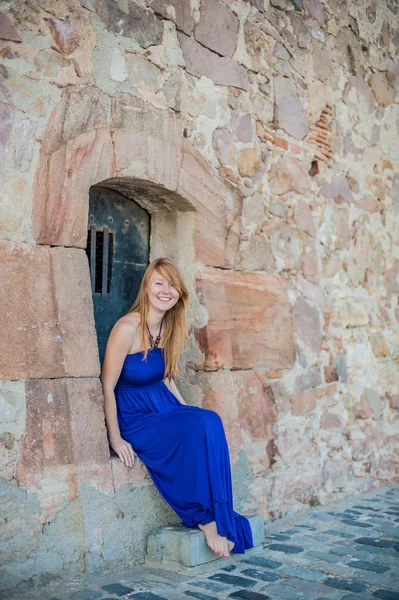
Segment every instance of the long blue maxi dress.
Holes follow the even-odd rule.
[[[254,546],[248,519],[233,510],[231,475],[229,451],[221,418],[212,410],[182,404],[164,383],[165,362],[162,348],[155,347],[149,350],[147,360],[143,360],[143,351],[127,355],[114,391],[117,407],[117,418],[122,438],[130,443],[134,451],[146,466],[155,486],[168,504],[175,510],[185,527],[196,527],[216,520],[218,533],[236,544],[232,552],[241,553]]]

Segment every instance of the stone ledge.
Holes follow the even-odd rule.
[[[190,575],[195,575],[215,567],[215,561],[219,561],[220,566],[240,560],[241,555],[232,554],[229,558],[218,558],[207,546],[204,534],[198,529],[191,529],[180,526],[173,526],[159,529],[149,536],[147,545],[146,564],[155,567],[161,567],[169,570],[181,572]],[[254,548],[245,552],[246,555],[253,552],[264,540],[264,519],[256,514],[248,516],[253,536]]]

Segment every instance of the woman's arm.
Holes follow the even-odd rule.
[[[102,371],[100,377],[103,390],[105,419],[110,443],[113,449],[127,466],[133,466],[134,454],[130,444],[122,439],[117,419],[117,410],[114,389],[119,378],[124,361],[128,352],[131,347],[134,334],[137,328],[133,324],[122,319],[115,324],[111,332],[107,345]]]
[[[179,401],[183,404],[186,405],[186,403],[180,394],[173,379],[170,380],[167,378],[163,380],[165,384],[172,393],[172,394],[176,396]]]

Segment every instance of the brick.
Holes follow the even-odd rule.
[[[299,154],[303,152],[303,147],[297,144],[291,144],[291,149],[295,154]]]
[[[244,558],[242,562],[271,569],[277,569],[282,566],[282,563],[280,562],[267,559],[260,556],[251,556],[253,557]]]
[[[246,569],[241,573],[244,575],[265,581],[270,582],[274,582],[282,578],[281,577],[281,576],[273,572],[269,572],[264,570],[250,569]]]
[[[191,581],[190,584],[191,585],[210,591],[214,592],[219,593],[226,591],[229,589],[227,586],[207,581]]]
[[[273,544],[269,546],[268,545],[268,550],[276,551],[281,552],[288,554],[296,554],[300,553],[304,551],[304,548],[297,546],[290,545],[286,544]]]
[[[335,563],[340,562],[340,558],[324,552],[314,551],[310,551],[306,553],[313,558],[314,558],[327,562],[331,563]]]
[[[207,595],[208,594],[203,594],[199,592],[194,592],[189,590],[184,592],[185,595],[191,597],[195,598],[198,600],[217,600],[216,597]]]
[[[361,560],[373,558],[374,555],[369,553],[362,550],[358,550],[350,548],[342,547],[335,547],[331,548],[329,552],[334,555],[341,556],[347,556],[355,558]]]
[[[320,581],[325,578],[325,574],[315,571],[299,566],[286,566],[281,569],[281,572],[288,576],[295,577],[309,581]]]
[[[276,137],[274,141],[275,146],[279,147],[285,150],[288,150],[289,144],[288,146],[288,142],[284,139],[280,137]]]
[[[254,592],[246,590],[239,590],[229,595],[229,597],[233,598],[237,598],[241,600],[268,600],[270,597],[266,595],[256,592]]]
[[[397,542],[391,540],[385,539],[376,540],[375,538],[371,538],[363,537],[364,538],[359,538],[354,540],[355,542],[356,543],[369,546],[374,546],[380,548],[394,548],[397,546]]]
[[[134,591],[133,588],[128,587],[119,583],[116,583],[112,584],[106,585],[101,588],[102,589],[109,593],[114,594],[118,596],[123,596],[121,595],[127,594]]]
[[[311,595],[312,593],[320,595],[325,593],[327,590],[322,583],[301,580],[300,578],[291,577],[290,578],[282,580],[281,583],[282,586],[293,587],[297,593],[301,591]]]
[[[356,536],[340,531],[331,529],[332,530],[327,530],[323,532],[323,533],[328,535],[340,537],[346,539],[350,539]]]
[[[381,600],[399,600],[399,592],[395,592],[390,590],[383,589],[379,589],[373,593],[373,596]]]
[[[254,580],[252,580],[238,576],[225,574],[226,573],[218,573],[209,577],[210,580],[218,581],[222,583],[225,583],[236,586],[241,586],[246,588],[250,588],[256,585],[257,582]]]
[[[328,578],[324,581],[324,585],[338,589],[344,590],[352,592],[365,592],[369,589],[367,585],[361,583],[339,578]]]
[[[143,591],[145,592],[139,592],[133,595],[128,596],[132,598],[139,600],[167,600],[165,597],[156,595],[151,592]]]
[[[348,566],[359,569],[379,573],[384,573],[390,570],[389,567],[385,567],[377,564],[364,561],[355,560],[348,563],[347,562]]]
[[[100,592],[88,589],[82,589],[72,593],[70,597],[74,600],[96,600],[99,598],[101,598],[103,594]]]
[[[355,527],[364,528],[368,528],[373,527],[371,524],[358,522],[353,519],[353,520],[346,519],[342,519],[342,523]]]

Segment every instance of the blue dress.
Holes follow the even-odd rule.
[[[232,552],[241,553],[254,546],[248,519],[233,510],[231,475],[229,451],[221,418],[215,411],[182,404],[163,382],[165,365],[162,348],[153,348],[148,351],[147,361],[143,360],[143,351],[127,355],[114,391],[117,407],[117,416],[121,437],[130,443],[135,452],[145,465],[156,487],[165,500],[180,517],[185,527],[195,527],[216,521],[218,533],[236,544]]]

